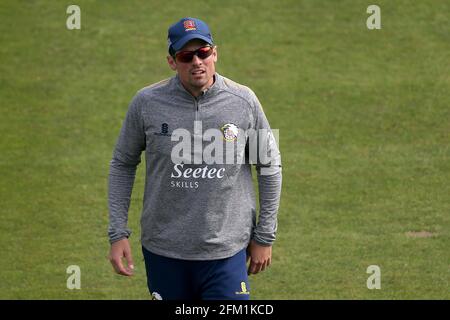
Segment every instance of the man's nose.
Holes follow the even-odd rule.
[[[201,65],[203,62],[202,58],[201,60],[197,55],[194,55],[192,61],[193,65]]]

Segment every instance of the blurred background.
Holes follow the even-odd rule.
[[[250,278],[252,299],[449,299],[450,257],[450,75],[450,4],[448,0],[410,1],[403,0],[357,1],[284,0],[280,1],[245,0],[215,1],[61,1],[1,0],[0,7],[0,236],[3,257],[0,261],[0,299],[149,299],[139,239],[144,177],[143,163],[138,169],[129,216],[136,273],[131,279],[115,275],[109,262],[107,187],[109,161],[130,100],[139,89],[173,75],[167,64],[167,28],[184,16],[197,17],[209,23],[220,57],[216,67],[220,74],[252,88],[260,99],[272,127],[280,130],[280,145],[283,161],[283,189],[279,216],[278,239],[275,244],[271,269]],[[381,10],[381,30],[369,30],[366,25],[367,6],[377,4]],[[73,3],[81,8],[81,30],[68,30],[66,9]],[[66,268],[77,264],[81,271],[81,290],[68,290]],[[381,272],[381,289],[369,290],[366,285],[369,265],[378,265]]]

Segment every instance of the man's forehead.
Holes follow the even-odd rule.
[[[207,42],[200,39],[192,39],[183,46],[180,50],[181,51],[188,51],[195,50],[208,44]]]

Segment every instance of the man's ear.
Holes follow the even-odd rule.
[[[169,56],[171,55],[167,56],[167,60],[170,67],[173,71],[176,71],[176,65],[177,67],[175,59],[171,56]]]
[[[214,49],[213,55],[213,59],[214,63],[216,63],[218,59],[218,55],[217,46],[215,46]]]

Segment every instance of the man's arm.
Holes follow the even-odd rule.
[[[255,274],[262,271],[271,264],[272,245],[276,238],[277,224],[277,217],[281,193],[282,174],[280,153],[271,129],[264,113],[258,99],[254,95],[255,111],[255,126],[257,137],[257,161],[256,165],[258,182],[260,211],[256,228],[254,229],[251,242],[248,248],[248,253],[250,261],[248,272]],[[260,152],[261,148],[265,157],[261,158]]]
[[[145,148],[145,132],[143,119],[141,114],[142,102],[138,93],[134,98],[130,104],[128,111],[115,147],[110,165],[108,188],[109,218],[109,223],[108,234],[111,247],[109,259],[114,268],[117,273],[128,276],[132,274],[133,265],[130,246],[128,240],[131,232],[127,227],[128,217],[128,213],[135,176],[137,166],[140,162],[141,153]],[[125,268],[122,263],[123,256],[128,261],[128,268]]]

